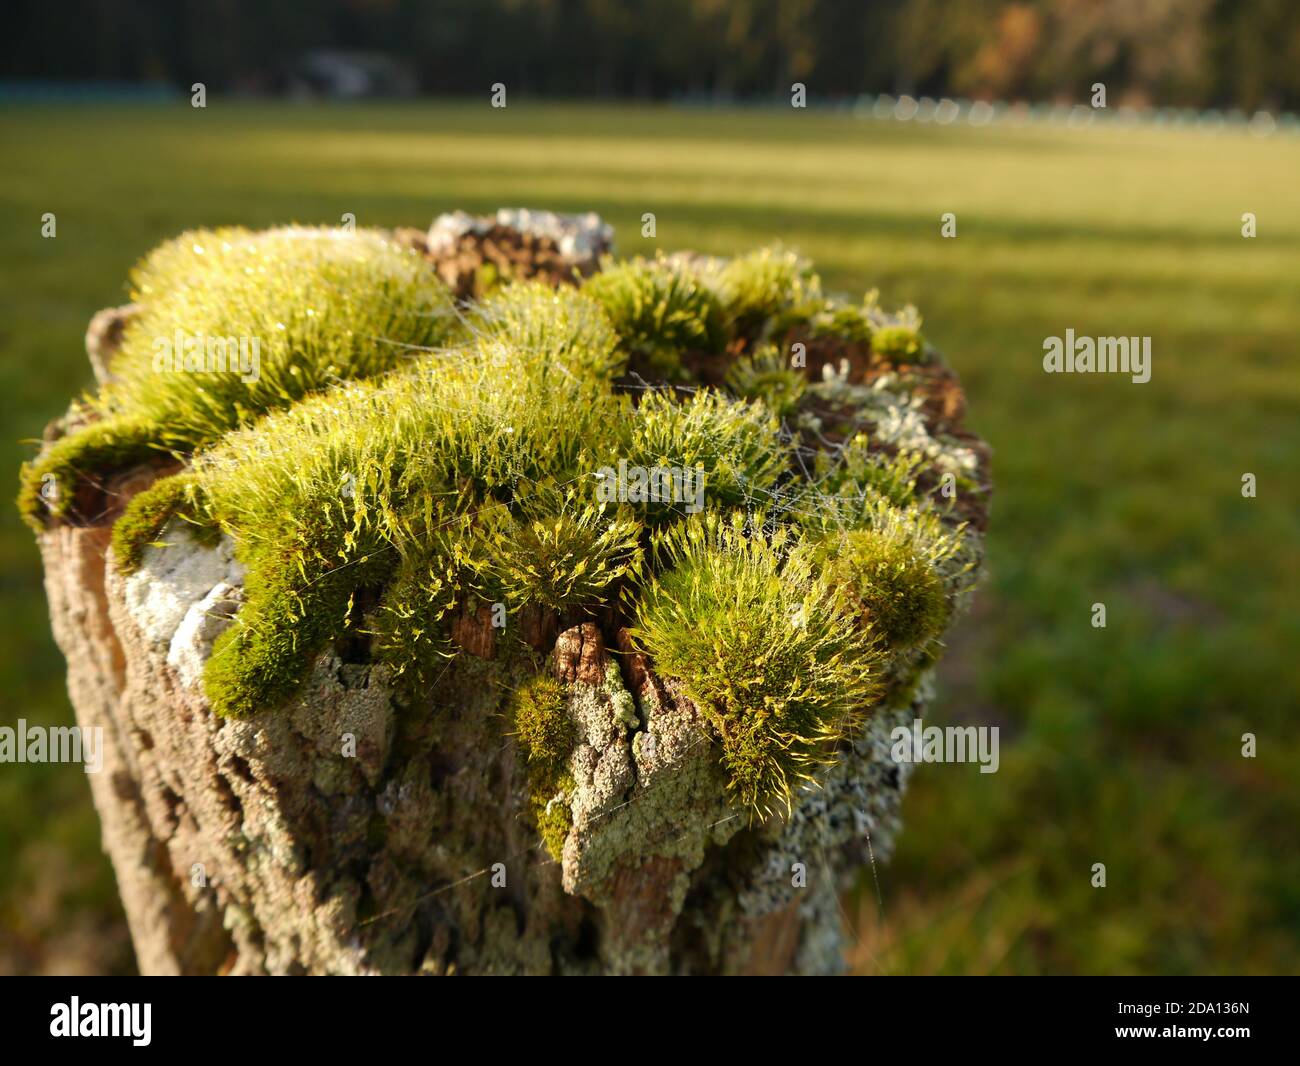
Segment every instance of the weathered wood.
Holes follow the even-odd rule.
[[[108,527],[55,527],[40,536],[54,633],[69,662],[69,688],[81,727],[104,729],[105,765],[92,790],[144,973],[826,972],[839,966],[837,894],[865,854],[868,832],[877,858],[888,852],[896,821],[903,771],[888,758],[887,725],[913,713],[884,714],[785,823],[751,826],[746,814],[727,808],[717,764],[697,709],[637,656],[614,653],[593,621],[559,634],[551,666],[567,685],[580,740],[573,757],[575,823],[557,863],[544,852],[529,821],[522,766],[500,712],[512,669],[487,642],[482,619],[461,622],[465,647],[419,706],[403,706],[382,669],[322,654],[303,693],[290,706],[241,722],[212,716],[193,670],[224,623],[241,576],[228,551],[184,543],[148,550],[145,565],[128,579],[118,573],[107,547]],[[807,865],[807,888],[791,886],[794,862]]]

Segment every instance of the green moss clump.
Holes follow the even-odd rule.
[[[866,621],[893,652],[917,649],[939,635],[970,590],[975,563],[965,524],[951,526],[936,511],[916,503],[901,508],[882,496],[868,494],[848,508],[826,508],[809,513],[805,522],[825,579],[839,589],[847,610]]]
[[[820,282],[808,263],[792,252],[765,248],[729,261],[716,273],[716,287],[723,310],[732,330],[740,336],[751,338],[779,330],[806,305],[820,299]]]
[[[770,539],[747,526],[743,513],[724,520],[712,513],[701,521],[682,523],[657,543],[668,568],[652,582],[638,605],[634,638],[652,655],[660,672],[679,679],[707,715],[718,735],[734,799],[762,815],[791,804],[794,786],[833,759],[834,744],[853,730],[880,689],[883,657],[874,640],[844,614],[835,591],[817,577],[810,551],[781,527]]]
[[[680,371],[682,351],[720,352],[726,340],[722,309],[717,297],[700,274],[685,264],[672,262],[662,256],[650,261],[641,258],[608,267],[587,279],[582,290],[604,309],[625,350],[642,358],[650,369],[670,377]]]
[[[407,677],[414,683],[430,683],[440,665],[455,654],[449,631],[451,618],[467,601],[471,570],[478,547],[471,516],[457,513],[447,500],[427,501],[427,512],[405,522],[390,542],[401,560],[363,632],[372,637],[375,656],[390,668],[396,678]]]
[[[301,589],[319,597],[339,579],[341,589],[384,562],[381,578],[396,574],[366,626],[382,656],[399,670],[408,663],[417,677],[449,651],[445,626],[453,609],[466,602],[484,571],[494,521],[504,521],[522,485],[535,482],[576,483],[588,479],[595,464],[587,450],[613,452],[624,407],[600,378],[553,373],[547,365],[511,349],[501,361],[480,347],[438,353],[380,380],[342,385],[230,435],[195,460],[194,469],[216,522],[232,536],[250,572],[250,594],[241,611],[243,636],[226,638],[250,656],[249,668],[209,664],[209,694],[218,710],[235,706],[232,685],[246,675],[257,691],[237,703],[247,707],[271,693],[289,694],[302,677],[301,662],[352,621],[346,600],[327,593],[314,609],[295,603]],[[585,597],[592,588],[619,575],[620,548],[632,534],[612,516],[575,511],[546,550],[553,552],[547,577],[512,574],[513,587],[523,596],[531,582],[542,595]],[[565,544],[608,550],[607,565],[584,576],[589,560],[564,560]],[[285,685],[266,683],[277,662],[283,668]],[[252,596],[255,588],[275,590],[274,595]]]
[[[166,445],[188,448],[214,440],[251,417],[342,381],[373,377],[409,360],[413,352],[441,342],[455,325],[450,292],[417,254],[395,243],[380,231],[290,227],[257,233],[236,229],[189,232],[159,247],[133,273],[134,296],[143,310],[127,327],[113,369],[118,380],[105,389],[100,402],[107,411],[133,413],[156,424]],[[160,372],[159,341],[170,343],[173,357],[180,357],[173,342],[178,331],[185,338],[236,338],[259,342],[256,373],[192,369],[187,349],[183,372]]]
[[[528,762],[550,773],[558,773],[565,765],[574,743],[574,725],[567,712],[567,699],[564,686],[548,673],[542,673],[524,683],[515,691],[512,703],[512,715],[515,734]]]
[[[483,347],[491,357],[506,360],[526,358],[539,370],[606,379],[619,375],[626,366],[626,353],[619,349],[619,337],[599,303],[586,293],[567,286],[556,289],[540,282],[530,281],[501,286],[468,313],[460,334],[464,344]]]
[[[739,397],[750,400],[760,400],[780,419],[784,419],[795,411],[806,388],[807,380],[802,372],[794,368],[774,345],[765,345],[751,355],[742,356],[730,368],[726,377],[726,386]]]
[[[359,557],[353,565],[331,565],[329,549],[299,542],[289,548],[265,549],[246,558],[249,564],[244,586],[244,601],[231,626],[218,637],[204,671],[204,689],[216,715],[243,719],[267,708],[279,706],[295,694],[309,675],[315,655],[329,640],[339,637],[355,623],[354,610],[356,588],[384,582],[393,561],[388,556]]]
[[[535,817],[543,845],[548,854],[557,862],[561,861],[564,843],[573,824],[571,808],[567,802],[553,802],[535,797],[533,801]],[[567,793],[575,787],[575,783],[571,777],[564,777],[557,782],[557,791]]]
[[[922,356],[924,351],[924,342],[918,330],[912,327],[903,325],[892,325],[879,328],[871,335],[872,349],[879,355],[893,362],[918,362]]]
[[[132,296],[141,310],[128,324],[113,364],[114,378],[91,403],[101,419],[61,441],[25,470],[21,507],[31,522],[41,515],[35,496],[48,473],[62,486],[145,459],[158,451],[188,453],[269,411],[340,382],[382,374],[446,338],[455,324],[451,293],[417,254],[396,244],[380,231],[292,227],[253,233],[242,229],[196,230],[156,248],[132,273]]]
[[[552,489],[522,504],[523,516],[519,518],[502,507],[486,514],[483,528],[484,546],[476,570],[479,593],[486,599],[505,602],[515,608],[532,604],[560,611],[580,606],[593,606],[603,601],[611,586],[638,571],[642,525],[625,513],[616,513],[607,505],[583,502],[574,490],[562,494]]]
[[[696,390],[686,401],[679,401],[670,389],[647,392],[636,410],[627,447],[628,463],[648,469],[674,467],[704,470],[704,494],[712,506],[766,505],[776,482],[790,466],[791,448],[782,438],[779,421],[761,401],[733,401],[711,390]],[[660,520],[683,512],[680,503],[649,504],[647,514]]]
[[[912,649],[938,635],[947,623],[949,611],[944,584],[933,566],[914,552],[911,545],[904,539],[871,529],[850,530],[831,540],[830,555],[824,572],[827,579],[845,591],[851,604],[893,651]]]
[[[253,234],[240,230],[189,233],[154,252],[132,277],[141,312],[126,329],[111,383],[90,403],[89,420],[25,470],[21,507],[34,526],[63,513],[97,474],[168,453],[190,464],[137,496],[113,529],[114,556],[130,572],[171,523],[188,522],[200,537],[230,536],[247,573],[242,606],[207,661],[203,685],[216,714],[245,717],[281,705],[301,690],[316,657],[334,641],[368,638],[370,656],[417,691],[437,681],[455,649],[452,622],[484,601],[631,626],[660,673],[677,679],[709,718],[734,800],[761,815],[790,805],[794,789],[829,761],[884,689],[912,683],[971,581],[978,540],[916,487],[933,482],[934,459],[873,448],[864,434],[837,448],[818,435],[821,410],[801,410],[806,380],[771,342],[798,334],[866,341],[887,358],[911,359],[923,351],[914,311],[886,318],[870,293],[860,306],[823,299],[815,273],[794,255],[768,250],[724,264],[691,265],[662,257],[609,266],[576,290],[502,280],[480,302],[453,313],[450,296],[422,259],[379,234],[293,228]],[[509,713],[527,768],[529,804],[546,849],[557,858],[571,824],[573,724],[562,685],[542,674],[512,694]],[[183,334],[260,338],[259,374],[249,377],[197,367],[170,374],[155,369],[156,340]],[[629,390],[628,364],[684,383],[681,389]],[[609,497],[608,473],[636,469],[647,491]],[[632,728],[638,712],[611,665],[616,714]],[[698,356],[728,350],[738,356],[730,367],[701,365]],[[515,670],[516,642],[506,641],[499,666]],[[864,389],[835,392],[850,407]],[[701,496],[684,471],[702,473]]]
[[[882,498],[897,507],[907,507],[917,499],[917,477],[926,464],[923,457],[911,452],[890,453],[872,449],[866,433],[858,433],[834,453],[821,452],[816,456],[814,485],[799,503],[799,510],[822,526],[856,527],[868,522],[875,513]]]
[[[564,841],[572,824],[572,816],[568,803],[556,799],[559,793],[570,793],[576,785],[568,770],[568,761],[575,743],[574,724],[567,711],[567,696],[564,688],[550,673],[540,673],[519,686],[512,695],[510,709],[513,730],[526,761],[530,804],[544,845],[550,855],[558,861]]]
[[[214,529],[201,517],[203,509],[199,500],[197,479],[187,473],[160,479],[134,497],[113,527],[111,540],[114,557],[121,572],[128,574],[138,569],[146,546],[156,543],[164,527],[175,517],[188,522],[200,540],[210,539]]]
[[[873,315],[874,307],[873,294],[868,294],[868,300],[856,305],[836,300],[828,300],[810,316],[807,324],[810,332],[815,338],[833,338],[863,344],[871,342],[874,334]]]
[[[95,421],[71,435],[54,442],[38,460],[22,465],[18,508],[27,523],[39,533],[49,519],[67,517],[78,483],[106,472],[119,471],[149,460],[163,457],[154,425],[144,418],[123,416]]]

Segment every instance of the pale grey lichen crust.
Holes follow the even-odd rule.
[[[460,238],[468,233],[483,234],[494,226],[513,229],[523,234],[552,240],[561,254],[576,259],[583,259],[608,252],[613,245],[614,229],[594,212],[582,214],[566,214],[543,210],[520,208],[501,208],[492,216],[473,216],[463,211],[441,214],[431,226],[427,237],[429,254],[438,255],[453,249]]]

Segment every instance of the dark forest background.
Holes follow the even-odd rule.
[[[1095,81],[1106,83],[1110,104],[1287,109],[1300,108],[1300,4],[1292,0],[754,0],[272,0],[84,0],[68,3],[21,0],[6,5],[0,44],[4,80],[149,82],[185,91],[196,80],[217,92],[276,93],[300,84],[302,57],[324,50],[370,53],[399,68],[402,91],[429,94],[477,94],[497,80],[528,96],[742,99],[788,95],[792,81],[804,82],[812,101],[883,92],[1008,99],[1085,101]]]

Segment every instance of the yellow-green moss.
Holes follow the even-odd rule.
[[[871,337],[871,346],[876,353],[894,362],[918,362],[924,350],[924,342],[919,332],[910,326],[893,325],[876,329]]]
[[[733,259],[718,269],[715,284],[724,313],[732,331],[741,336],[751,338],[779,331],[806,306],[820,299],[820,282],[808,263],[792,252],[771,248],[765,248]]]
[[[466,561],[472,550],[472,526],[469,519],[442,505],[430,512],[430,521],[421,524],[423,536],[409,528],[393,543],[400,561],[365,631],[374,638],[373,650],[376,657],[391,668],[395,677],[408,675],[415,684],[431,682],[439,665],[455,653],[450,637],[450,624],[453,613],[467,603]]]
[[[653,260],[638,259],[608,266],[584,282],[583,291],[603,308],[626,351],[641,356],[650,368],[671,377],[680,370],[683,351],[719,352],[726,340],[723,311],[718,298],[700,274],[685,264],[660,256]]]
[[[790,806],[794,787],[834,757],[834,744],[853,730],[880,689],[883,657],[874,640],[844,614],[834,589],[818,578],[810,550],[783,527],[769,537],[738,512],[725,520],[712,513],[699,522],[682,523],[660,539],[657,546],[666,567],[638,602],[634,637],[665,675],[678,678],[709,717],[719,736],[731,791],[739,803],[763,814]]]
[[[807,380],[804,374],[790,364],[789,358],[772,345],[766,345],[751,355],[742,356],[730,368],[726,377],[727,388],[743,399],[760,400],[779,418],[784,418],[794,411],[806,388]]]
[[[819,453],[814,461],[815,476],[813,485],[801,501],[801,513],[814,525],[850,528],[863,524],[879,505],[881,497],[895,507],[906,507],[915,501],[917,494],[917,477],[926,464],[923,457],[911,452],[892,453],[873,450],[867,433],[857,433],[834,454]]]
[[[534,815],[543,846],[549,855],[557,862],[561,860],[563,847],[573,822],[571,806],[559,794],[570,794],[575,786],[574,778],[566,774],[555,778],[557,791],[548,795],[534,794],[531,799]]]
[[[475,573],[483,598],[517,607],[532,604],[555,610],[584,606],[592,607],[604,600],[609,587],[636,570],[640,554],[639,541],[642,526],[629,516],[606,513],[612,509],[594,504],[578,504],[572,496],[553,512],[519,519],[504,509],[493,510],[485,521],[485,549]]]
[[[974,565],[966,526],[947,523],[938,512],[918,504],[898,507],[884,495],[868,491],[858,500],[823,509],[805,523],[822,576],[838,590],[847,610],[868,624],[892,652],[921,648],[945,628],[954,610],[969,591]]]
[[[218,637],[204,671],[204,688],[215,714],[241,718],[282,705],[299,690],[309,674],[314,657],[331,640],[339,637],[358,622],[354,612],[356,588],[384,582],[393,559],[384,555],[362,556],[351,565],[329,565],[330,560],[321,558],[321,548],[299,542],[285,548],[264,550],[249,557],[243,604],[232,625]]]
[[[198,481],[191,474],[183,473],[160,479],[134,497],[113,527],[111,542],[115,559],[120,570],[129,574],[138,568],[145,547],[156,542],[163,529],[171,519],[178,518],[189,523],[201,543],[211,543],[215,529],[202,517],[203,509],[198,499]]]
[[[366,630],[378,635],[377,651],[400,672],[404,666],[427,667],[435,657],[449,651],[442,622],[474,589],[482,571],[491,517],[510,509],[521,484],[550,479],[572,484],[591,466],[585,450],[610,440],[619,425],[613,394],[597,379],[551,374],[524,356],[502,362],[480,349],[463,349],[372,382],[341,386],[236,433],[196,459],[194,469],[217,522],[232,535],[249,569],[250,587],[312,590],[360,584],[362,574],[382,564],[384,576],[398,574]],[[259,693],[240,704],[251,706],[271,692],[292,691],[292,686],[266,684],[264,671],[319,648],[327,633],[314,633],[296,608],[290,613],[272,596],[250,596],[241,610],[246,636],[225,638],[232,647],[257,653],[249,667],[209,664],[209,695],[232,706],[231,686],[246,676]],[[630,535],[597,514],[588,523],[591,541],[624,544]],[[579,587],[585,560],[572,559],[569,588]],[[328,597],[333,627],[342,613],[336,596]]]
[[[163,448],[158,444],[156,429],[152,422],[142,417],[122,415],[98,420],[55,442],[37,460],[23,465],[20,476],[19,510],[32,529],[40,531],[51,518],[62,518],[68,514],[79,485],[84,480],[93,480],[108,473],[125,470],[142,462],[163,457]]]
[[[926,641],[942,632],[948,618],[948,605],[943,582],[931,564],[916,554],[908,543],[873,529],[851,530],[831,540],[825,572],[827,579],[843,589],[850,603],[892,650],[906,650]]]
[[[680,401],[670,389],[646,392],[636,410],[626,447],[627,463],[645,468],[683,468],[704,471],[704,497],[713,506],[765,506],[770,500],[772,488],[791,462],[791,447],[782,436],[779,421],[762,401],[736,401],[714,391],[701,389]],[[661,519],[684,513],[680,502],[661,503],[647,507],[647,514]]]
[[[544,371],[608,378],[623,372],[627,354],[619,349],[619,337],[599,303],[589,294],[565,285],[557,289],[533,280],[501,286],[468,313],[459,335],[464,344],[484,346],[490,357],[509,361],[524,357]]]
[[[549,773],[558,772],[568,758],[574,742],[574,728],[566,709],[567,696],[564,687],[549,674],[543,673],[521,685],[514,693],[511,707],[514,731],[526,760]]]
[[[101,418],[58,442],[24,470],[20,507],[30,523],[38,524],[44,516],[41,488],[52,476],[62,492],[52,511],[59,516],[78,481],[118,470],[161,452],[189,453],[263,414],[343,381],[380,375],[443,341],[455,326],[451,293],[422,258],[378,231],[291,227],[255,233],[239,228],[190,231],[156,249],[132,271],[132,297],[140,309],[128,323],[113,362],[114,379],[90,402]],[[233,358],[242,349],[245,364]]]
[[[530,805],[544,844],[550,854],[558,860],[572,820],[569,805],[560,796],[571,792],[576,785],[568,770],[568,760],[575,742],[574,724],[567,711],[567,695],[564,687],[548,673],[541,673],[520,685],[513,693],[510,702],[510,714],[513,731],[525,760]]]
[[[875,310],[874,293],[869,293],[865,301],[858,304],[849,303],[839,300],[827,300],[810,315],[806,324],[809,331],[815,338],[832,338],[858,343],[870,342],[874,332],[873,314]]]

